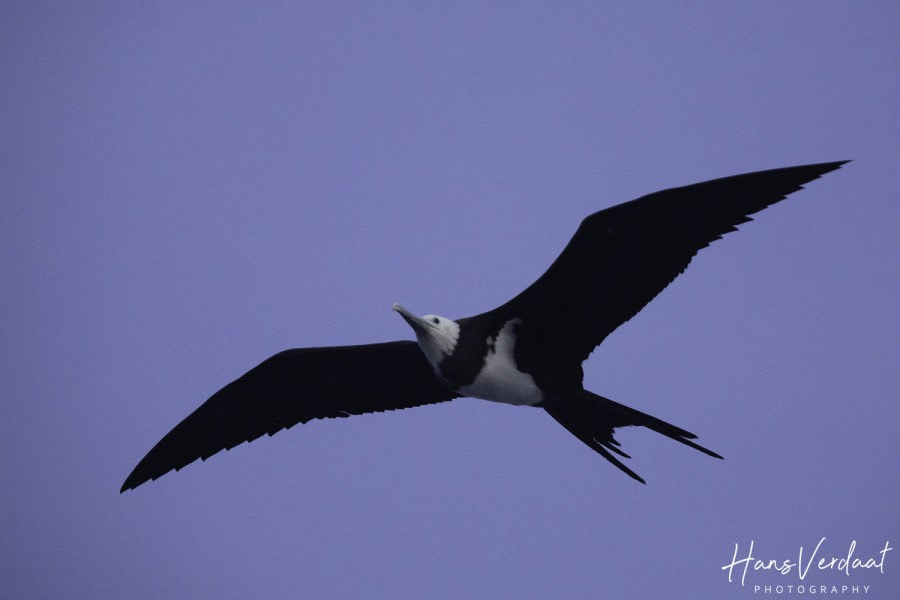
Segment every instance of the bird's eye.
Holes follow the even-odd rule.
[[[439,324],[440,321],[439,318],[435,317],[432,320],[434,324]]]

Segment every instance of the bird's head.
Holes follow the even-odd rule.
[[[453,353],[457,343],[460,329],[459,324],[451,319],[430,314],[420,317],[411,314],[396,302],[392,307],[394,311],[398,312],[414,330],[419,345],[434,369],[439,372],[439,365],[444,358]]]

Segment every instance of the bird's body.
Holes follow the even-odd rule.
[[[486,313],[454,320],[434,315],[416,317],[395,303],[394,308],[415,331],[417,343],[403,341],[357,346],[296,349],[278,353],[219,391],[165,436],[134,469],[122,486],[122,492],[222,450],[316,418],[337,417],[444,402],[463,395],[502,403],[541,407],[571,433],[637,481],[644,481],[615,456],[628,458],[612,435],[616,427],[643,426],[716,458],[722,457],[694,442],[695,434],[583,389],[582,361],[617,327],[632,317],[683,271],[698,251],[750,219],[749,215],[779,201],[808,182],[845,164],[833,162],[750,173],[662,191],[600,211],[585,218],[566,248],[538,280],[508,302]]]
[[[505,323],[495,336],[486,337],[484,357],[480,369],[471,383],[461,380],[457,382],[450,380],[451,384],[460,395],[473,397],[507,404],[535,406],[544,400],[543,392],[536,384],[532,375],[519,370],[515,357],[517,341],[516,328],[522,322],[518,319],[511,319]],[[439,373],[443,377],[443,369]],[[446,359],[452,360],[452,355]]]

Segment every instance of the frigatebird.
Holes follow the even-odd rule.
[[[597,212],[585,218],[565,248],[542,276],[511,300],[488,312],[456,320],[435,315],[415,316],[396,303],[393,307],[413,329],[417,340],[350,346],[289,349],[272,356],[220,390],[165,435],[138,464],[122,485],[121,492],[219,452],[313,419],[341,417],[439,403],[466,396],[499,402],[540,407],[580,440],[638,482],[645,481],[618,458],[630,458],[613,436],[615,428],[641,425],[717,459],[723,457],[695,442],[696,435],[649,415],[584,389],[582,363],[610,333],[634,316],[684,270],[698,251],[750,219],[750,215],[780,201],[809,182],[849,162],[840,161],[753,172],[660,191]]]

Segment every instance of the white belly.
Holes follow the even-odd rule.
[[[484,366],[473,383],[459,388],[459,392],[465,395],[492,401],[518,405],[533,405],[544,399],[532,376],[517,370],[513,353],[516,341],[515,326],[520,323],[520,318],[508,321],[489,345],[489,352]]]

